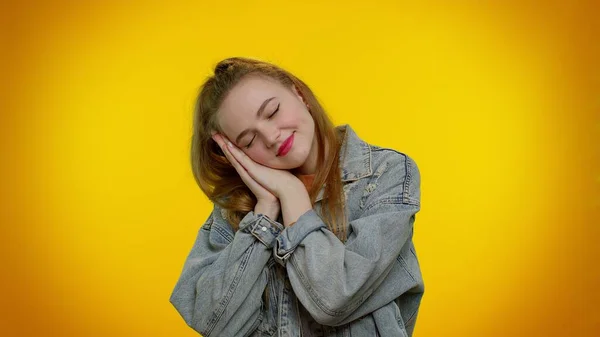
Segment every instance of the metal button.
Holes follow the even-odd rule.
[[[267,231],[267,228],[264,226],[262,226],[261,230],[263,231]]]

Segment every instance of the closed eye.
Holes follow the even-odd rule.
[[[277,106],[277,107],[273,113],[269,116],[269,118],[273,117],[278,111],[279,110],[280,102]]]
[[[255,137],[253,137],[249,144],[246,146],[244,147],[247,149],[250,147]]]
[[[272,118],[278,111],[279,110],[280,102],[277,106],[277,107],[273,113],[268,117],[268,119]],[[253,141],[255,137],[253,137],[251,141],[250,141],[248,145],[245,146],[246,149],[250,149],[249,148],[253,142]]]

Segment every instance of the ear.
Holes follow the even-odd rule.
[[[301,92],[294,83],[293,85],[292,83],[292,87],[293,91],[298,98],[301,102],[306,105],[307,103],[303,96]]]

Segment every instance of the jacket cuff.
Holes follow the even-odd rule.
[[[273,248],[275,239],[284,228],[284,226],[271,219],[267,216],[261,213],[256,214],[254,211],[249,211],[241,222],[247,225],[240,229],[253,235],[268,248]]]
[[[296,248],[304,239],[308,234],[321,228],[327,228],[323,221],[313,209],[310,209],[299,217],[297,221],[294,224],[283,229],[276,238],[275,247],[273,253],[275,261],[284,267],[287,261],[287,260]]]

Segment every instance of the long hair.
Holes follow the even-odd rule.
[[[344,213],[344,197],[339,165],[339,153],[344,135],[337,132],[335,127],[312,91],[302,80],[285,70],[273,64],[259,60],[241,57],[233,57],[222,60],[215,66],[214,75],[208,77],[201,86],[194,109],[193,124],[193,133],[191,143],[191,164],[194,177],[201,190],[207,195],[209,199],[224,211],[223,215],[235,232],[239,227],[239,223],[246,213],[254,209],[257,199],[241,178],[234,167],[229,163],[221,149],[211,136],[211,131],[223,132],[217,121],[217,111],[229,91],[244,77],[252,74],[273,79],[288,89],[295,86],[308,105],[310,113],[315,123],[315,134],[318,144],[317,169],[313,183],[308,193],[313,207],[320,187],[325,186],[320,216],[331,231],[337,235],[341,240],[345,240],[346,230],[346,219]],[[325,144],[328,144],[329,154],[325,157]]]

